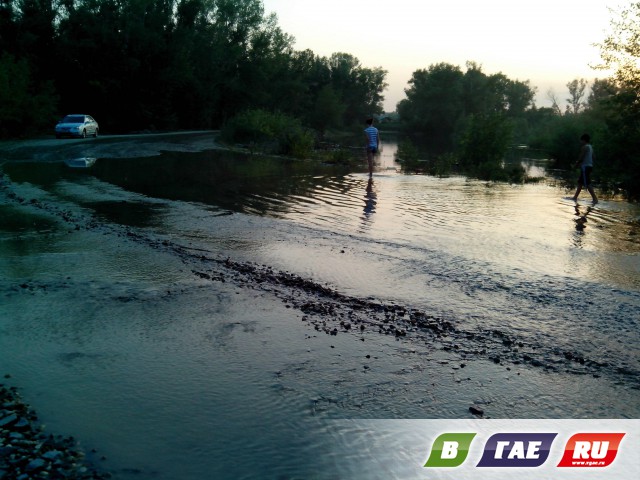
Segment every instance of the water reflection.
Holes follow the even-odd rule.
[[[375,210],[377,202],[377,195],[374,189],[374,185],[373,178],[369,178],[366,189],[365,197],[364,215],[364,219],[368,220],[373,213],[375,213]]]
[[[573,219],[575,227],[575,231],[572,238],[572,243],[574,247],[580,248],[584,247],[585,234],[585,230],[587,226],[588,219],[587,218],[592,211],[594,207],[589,206],[583,211],[580,205],[575,205],[574,208],[575,212],[574,213],[575,218]]]
[[[583,214],[580,207],[581,206],[577,205],[575,207],[575,214],[578,218],[575,221],[576,230],[580,232],[584,231],[587,225],[587,216],[591,213],[593,208],[590,206],[587,207],[585,212]]]

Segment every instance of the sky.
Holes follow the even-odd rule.
[[[502,73],[512,80],[530,81],[531,86],[537,88],[536,106],[550,106],[548,91],[553,91],[562,109],[569,95],[566,83],[581,77],[592,83],[595,78],[607,78],[607,74],[590,68],[600,61],[599,48],[592,44],[602,42],[610,31],[611,7],[616,11],[631,3],[618,0],[533,0],[526,2],[519,0],[367,0],[263,0],[266,13],[277,13],[280,29],[294,37],[296,50],[312,49],[317,55],[328,56],[336,52],[348,53],[358,58],[363,66],[370,68],[381,67],[388,72],[384,106],[385,111],[394,111],[397,103],[405,97],[404,90],[414,71],[442,62],[456,65],[466,72],[466,61],[472,61],[480,65],[486,75]]]

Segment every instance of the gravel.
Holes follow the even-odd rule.
[[[63,479],[107,479],[112,477],[109,473],[101,472],[87,460],[86,456],[76,440],[72,437],[55,436],[47,432],[39,422],[36,414],[21,398],[16,388],[0,384],[0,480]]]

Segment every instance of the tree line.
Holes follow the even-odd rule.
[[[403,129],[421,148],[429,158],[426,168],[429,173],[447,173],[446,163],[461,165],[465,171],[485,178],[504,179],[502,162],[509,145],[516,141],[524,141],[526,119],[530,112],[536,110],[534,103],[535,89],[528,82],[513,80],[501,73],[488,75],[483,72],[481,66],[474,62],[467,62],[465,72],[460,67],[446,63],[433,64],[428,68],[415,71],[405,92],[407,97],[399,103],[397,108]],[[401,146],[400,157],[417,157],[416,149],[406,144]]]
[[[219,128],[229,119],[250,108],[276,111],[291,116],[320,131],[333,127],[352,124],[381,111],[386,73],[381,67],[367,68],[349,53],[335,53],[329,57],[322,57],[309,50],[295,51],[293,37],[282,31],[274,14],[267,15],[261,0],[0,0],[0,137],[51,130],[53,120],[68,112],[89,113],[99,120],[102,130],[116,133],[153,129]]]
[[[277,151],[305,154],[313,140],[306,129],[313,128],[317,136],[332,128],[350,129],[381,110],[387,72],[380,67],[366,68],[350,53],[337,53],[325,58],[309,50],[295,51],[293,38],[279,28],[275,14],[266,14],[261,0],[0,0],[0,137],[12,137],[50,131],[55,120],[68,113],[90,113],[100,121],[102,131],[115,133],[135,131],[230,127],[226,131],[242,138],[268,137],[278,142]],[[596,80],[589,86],[585,79],[574,79],[567,84],[569,95],[564,113],[551,92],[552,107],[539,108],[534,104],[535,88],[527,81],[514,80],[501,73],[487,74],[476,62],[467,62],[465,69],[443,62],[413,72],[405,97],[397,106],[403,130],[426,145],[437,172],[455,164],[483,178],[502,177],[504,157],[513,144],[525,144],[548,153],[560,168],[567,168],[575,159],[580,133],[591,133],[598,159],[595,175],[608,189],[621,189],[637,197],[640,193],[640,80],[639,68],[640,2],[634,2],[617,13],[612,10],[611,32],[600,45],[602,67],[614,72],[610,78]],[[416,153],[409,145],[403,151]]]
[[[564,112],[560,105],[560,101],[553,92],[547,92],[552,106],[539,108],[533,102],[536,91],[529,83],[510,79],[502,74],[486,74],[478,64],[468,61],[465,71],[455,65],[440,63],[415,71],[405,92],[407,97],[397,105],[403,130],[413,138],[415,143],[401,145],[399,156],[415,161],[421,155],[428,155],[426,167],[430,173],[445,173],[455,165],[482,178],[493,179],[507,179],[515,177],[505,170],[505,158],[513,145],[524,144],[549,156],[557,168],[567,172],[567,179],[575,176],[571,169],[577,158],[581,134],[589,133],[593,139],[597,160],[593,176],[602,188],[612,193],[621,192],[633,198],[640,198],[640,72],[640,2],[634,2],[619,11],[611,10],[611,31],[598,46],[603,62],[593,68],[612,72],[608,78],[594,80],[591,84],[585,79],[573,79],[566,84],[568,95]],[[515,178],[522,178],[522,172],[516,172]]]

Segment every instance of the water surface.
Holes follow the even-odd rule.
[[[468,406],[479,403],[492,418],[637,418],[639,412],[640,208],[619,199],[605,200],[591,209],[585,200],[576,206],[553,181],[520,185],[494,184],[456,176],[447,178],[401,174],[393,159],[395,144],[387,143],[372,180],[362,171],[314,163],[219,152],[179,153],[136,159],[100,159],[87,171],[68,170],[62,162],[17,161],[4,164],[5,184],[0,194],[0,367],[11,374],[50,428],[73,435],[106,455],[105,465],[120,478],[340,478],[337,456],[327,420],[346,418],[469,418]],[[370,329],[328,335],[315,329],[298,306],[310,293],[300,288],[239,282],[215,262],[227,259],[240,265],[286,272],[352,299],[426,313],[453,325],[449,333],[430,343],[418,330],[400,338]]]

